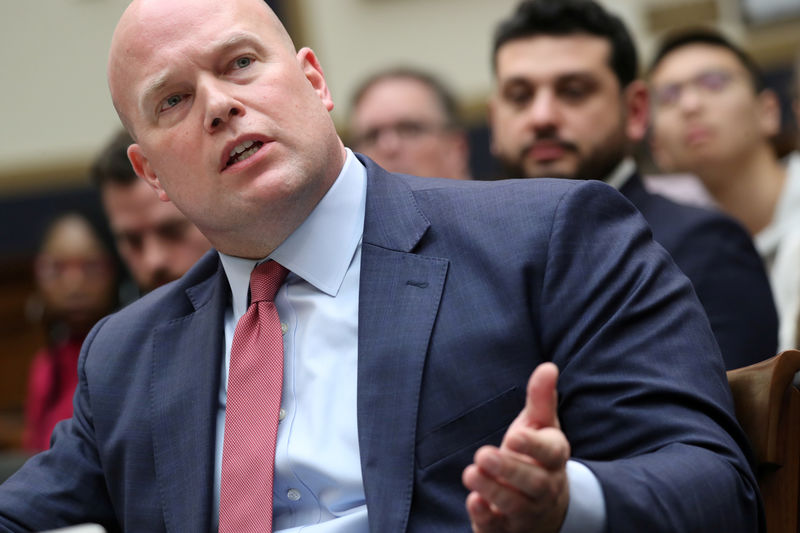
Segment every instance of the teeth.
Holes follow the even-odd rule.
[[[256,145],[258,146],[252,146],[252,148],[248,150],[245,151],[236,157],[234,159],[235,162],[239,162],[244,160],[248,158],[257,152],[260,147],[260,145]]]
[[[243,161],[253,155],[263,146],[263,142],[259,141],[254,141],[246,141],[234,148],[229,155],[228,165]]]
[[[232,149],[229,155],[231,158],[235,157],[243,152],[249,148],[255,143],[251,139],[250,141],[246,141]]]

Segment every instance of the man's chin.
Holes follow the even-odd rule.
[[[574,168],[569,168],[568,162],[562,160],[554,161],[550,164],[537,162],[533,162],[529,160],[521,161],[501,160],[505,177],[510,178],[547,178],[576,179],[576,173]]]
[[[167,277],[163,277],[156,280],[153,280],[146,284],[140,285],[140,290],[142,294],[148,293],[172,281],[177,278]]]
[[[552,165],[536,165],[534,166],[528,165],[525,169],[523,176],[527,178],[547,178],[570,179],[577,179],[576,173],[574,169],[568,169],[561,165],[556,164]]]

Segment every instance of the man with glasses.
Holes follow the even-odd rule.
[[[797,322],[800,313],[800,277],[796,268],[800,257],[800,227],[796,216],[800,195],[800,179],[788,179],[787,170],[779,160],[770,141],[780,128],[780,112],[777,95],[764,87],[757,65],[745,52],[718,33],[707,30],[698,30],[671,35],[661,46],[650,69],[649,80],[652,87],[653,150],[662,170],[693,173],[699,178],[722,209],[740,221],[754,238],[758,250],[767,266],[780,318],[779,349],[798,347]]]
[[[493,56],[496,87],[489,103],[493,153],[506,165],[509,177],[557,177],[571,179],[600,179],[620,190],[640,211],[652,228],[656,241],[665,247],[693,284],[709,318],[728,369],[744,366],[775,354],[778,319],[763,266],[746,232],[732,220],[712,211],[676,204],[645,189],[631,154],[631,145],[644,137],[648,118],[648,93],[645,83],[637,78],[637,54],[631,37],[621,20],[592,1],[571,0],[560,2],[542,0],[522,2],[515,13],[497,28]]]
[[[456,100],[443,83],[428,73],[413,68],[394,68],[373,74],[356,90],[353,100],[349,128],[353,148],[371,158],[390,171],[429,177],[442,177],[458,179],[470,179],[468,164],[469,150],[466,135],[459,122]]]

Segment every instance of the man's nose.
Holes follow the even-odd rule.
[[[700,90],[690,84],[683,87],[678,98],[678,105],[680,110],[685,114],[691,114],[697,112],[702,106],[703,97]]]
[[[385,127],[380,129],[375,141],[373,149],[380,155],[385,157],[395,153],[399,150],[401,143],[400,135],[395,127]]]
[[[217,130],[223,125],[228,123],[233,116],[240,116],[244,114],[244,106],[234,97],[230,93],[226,85],[218,80],[206,80],[198,91],[198,97],[205,99],[205,108],[204,127],[210,134]]]
[[[557,101],[551,91],[539,91],[531,102],[528,111],[528,119],[532,128],[536,130],[550,130],[557,126],[559,113]]]
[[[142,260],[150,276],[154,272],[169,266],[169,246],[162,242],[157,237],[151,237],[146,239],[143,245]]]

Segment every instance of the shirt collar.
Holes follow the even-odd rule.
[[[754,241],[761,256],[774,254],[787,235],[797,231],[800,214],[796,207],[800,201],[800,152],[793,152],[786,158],[786,178],[772,217],[769,225],[754,235]]]
[[[636,167],[635,163],[631,157],[625,157],[606,178],[604,181],[616,189],[619,190],[628,182],[630,178],[635,172]]]
[[[268,259],[273,259],[291,271],[287,281],[291,282],[293,276],[298,276],[329,296],[336,296],[363,235],[366,199],[366,170],[350,149],[346,149],[346,159],[341,172],[329,190],[302,224],[266,258],[259,260],[245,259],[218,252],[231,289],[234,312],[246,309],[250,274],[257,264]]]

